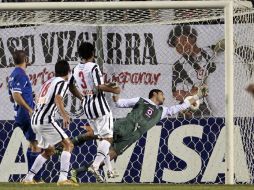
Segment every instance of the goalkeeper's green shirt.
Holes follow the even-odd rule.
[[[135,129],[133,130],[137,130],[142,134],[144,134],[146,132],[160,121],[162,115],[163,109],[163,107],[159,106],[157,106],[148,102],[148,101],[142,98],[141,97],[137,103],[136,103],[131,112],[127,114],[126,120],[127,120],[135,125]]]
[[[168,107],[157,105],[152,101],[149,99],[138,97],[139,98],[125,99],[120,99],[116,102],[116,106],[118,107],[125,108],[133,108],[130,113],[127,114],[126,118],[124,118],[125,122],[128,122],[128,127],[127,131],[131,132],[132,131],[139,131],[141,135],[148,131],[148,130],[154,126],[162,119],[168,116],[170,116],[174,114],[189,108],[190,104],[188,102],[170,107]],[[113,127],[122,127],[120,126],[116,126],[116,125]]]

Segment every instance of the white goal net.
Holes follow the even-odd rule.
[[[26,72],[31,80],[33,90],[36,94],[44,82],[54,76],[54,65],[58,60],[65,59],[70,63],[72,68],[80,61],[77,54],[77,49],[82,42],[88,41],[94,44],[96,48],[96,61],[102,68],[105,82],[118,82],[122,89],[121,97],[125,98],[140,97],[147,97],[150,90],[156,88],[161,89],[166,96],[165,105],[170,106],[181,103],[188,96],[196,94],[199,87],[206,84],[209,89],[209,95],[200,101],[199,110],[188,110],[161,121],[117,159],[114,165],[120,176],[113,179],[108,179],[109,182],[117,182],[138,183],[142,182],[157,183],[225,183],[226,164],[225,159],[226,148],[225,113],[225,75],[224,52],[225,48],[224,9],[131,9],[107,10],[86,10],[0,11],[0,18],[0,128],[0,181],[19,181],[27,172],[26,155],[27,144],[21,129],[14,127],[14,117],[13,106],[9,99],[7,87],[8,77],[14,67],[12,56],[13,52],[18,49],[23,49],[27,54],[31,63]],[[234,10],[234,43],[235,47],[234,62],[234,83],[235,159],[235,182],[240,183],[253,183],[254,170],[253,165],[253,103],[252,96],[245,91],[246,86],[253,81],[254,39],[252,35],[254,28],[254,11],[246,8]],[[75,147],[72,155],[71,164],[74,168],[91,163],[96,154],[96,141],[90,141],[79,147]],[[46,182],[57,182],[60,163],[58,156],[53,156],[46,164],[42,177]],[[71,137],[84,133],[87,120],[83,115],[78,118],[74,118],[67,133]],[[110,93],[107,97],[113,111],[114,118],[125,117],[130,110],[114,108]],[[78,110],[78,101],[69,95],[65,102],[70,111]],[[95,182],[95,179],[89,172],[78,176],[80,182]]]

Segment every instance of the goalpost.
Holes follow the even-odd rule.
[[[29,57],[33,65],[27,69],[34,88],[38,90],[42,82],[53,76],[53,62],[60,59],[67,59],[74,66],[78,60],[75,50],[82,40],[94,42],[96,49],[96,58],[103,68],[105,80],[119,80],[127,98],[137,94],[127,88],[136,88],[140,96],[146,96],[149,90],[141,90],[137,88],[162,88],[168,90],[166,97],[171,96],[167,103],[175,104],[180,103],[172,96],[171,87],[172,81],[164,88],[166,81],[158,81],[167,79],[166,72],[171,78],[171,68],[166,64],[167,59],[171,59],[169,65],[173,67],[179,56],[171,47],[164,45],[164,39],[175,26],[189,25],[200,33],[196,37],[200,45],[206,40],[212,43],[209,47],[212,54],[202,58],[207,60],[205,70],[212,62],[216,63],[217,56],[220,52],[222,56],[216,67],[225,69],[224,81],[225,92],[216,92],[222,94],[226,103],[220,106],[221,110],[225,110],[225,116],[219,116],[215,113],[206,115],[203,111],[197,118],[188,119],[175,116],[162,122],[170,136],[169,121],[174,126],[180,123],[192,127],[196,124],[201,125],[205,122],[210,131],[206,135],[211,147],[206,150],[206,142],[196,140],[203,137],[195,133],[187,138],[189,149],[193,146],[196,153],[200,154],[201,160],[205,151],[206,155],[201,165],[202,169],[198,174],[202,179],[219,135],[223,125],[218,123],[218,132],[211,128],[210,122],[215,123],[221,119],[223,124],[225,118],[226,134],[225,144],[226,155],[225,184],[234,184],[234,160],[235,156],[234,149],[234,127],[235,123],[234,118],[238,114],[234,114],[234,62],[235,46],[239,45],[235,43],[233,18],[240,23],[251,23],[253,12],[247,8],[234,10],[234,1],[153,1],[149,2],[119,2],[33,3],[0,3],[0,23],[2,34],[0,44],[1,64],[1,72],[2,78],[0,91],[6,91],[6,78],[12,69],[11,53],[16,49],[22,48],[29,53]],[[158,178],[160,171],[165,171],[164,167],[171,167],[169,158],[176,160],[175,173],[182,167],[183,172],[190,162],[175,156],[169,157],[165,156],[166,162],[156,160],[156,163],[150,163],[158,173],[154,177],[146,173],[145,163],[149,163],[149,158],[144,158],[149,148],[155,146],[147,144],[151,143],[150,133],[140,139],[147,142],[146,143],[138,142],[133,150],[135,155],[143,155],[135,160],[131,155],[132,151],[127,151],[128,159],[124,158],[125,154],[118,159],[122,162],[130,162],[130,167],[136,171],[139,179],[130,180],[123,170],[123,178],[119,181],[130,182],[149,182],[148,179],[155,180],[151,182],[165,182],[164,174]],[[7,110],[1,110],[1,125],[4,129],[8,125],[10,129],[0,130],[0,136],[3,146],[0,156],[0,169],[10,140],[13,128],[11,106],[8,102],[7,92],[0,97],[8,106]],[[92,142],[74,151],[74,166],[79,166],[92,160],[96,142]],[[74,136],[85,130],[78,128],[87,122],[84,117],[75,119],[69,135]],[[211,183],[211,181],[201,181],[198,176],[193,181],[187,177],[183,183]],[[53,173],[47,172],[46,181],[54,181],[56,171],[53,169]],[[65,103],[75,111],[76,101],[69,98]],[[46,170],[55,167],[58,158],[53,158],[48,164]],[[156,141],[158,147],[170,137],[159,136],[162,140]],[[242,48],[239,54],[248,57],[244,52],[250,50]],[[8,180],[13,181],[21,179],[12,175]],[[86,175],[83,181],[92,181],[91,176]],[[216,183],[224,183],[224,177],[218,177],[219,179]],[[218,28],[214,38],[208,35]],[[198,152],[200,142],[204,148],[200,153]],[[202,84],[209,77],[202,75]],[[213,133],[215,140],[210,140],[209,133]],[[122,117],[121,113],[116,110],[116,117]],[[22,153],[18,153],[19,161],[23,159]],[[151,65],[141,68],[136,65],[148,65],[148,61]],[[89,161],[84,162],[83,153]],[[243,24],[247,29],[243,31],[249,31],[248,26]],[[146,41],[141,40],[141,33]],[[155,150],[155,155],[162,150]],[[225,58],[223,65],[219,63]],[[211,100],[203,100],[206,104]],[[124,34],[126,27],[129,32]],[[236,120],[243,123],[241,118]],[[219,46],[220,51],[214,49]],[[143,158],[143,165],[139,163]],[[186,136],[183,141],[186,145]],[[155,134],[161,134],[157,130]],[[7,169],[7,165],[1,167]],[[254,177],[250,177],[250,183]],[[241,20],[241,16],[246,18]],[[173,36],[178,35],[173,32]],[[219,95],[217,99],[222,99]],[[22,135],[18,131],[18,136]],[[5,135],[9,137],[3,139]]]

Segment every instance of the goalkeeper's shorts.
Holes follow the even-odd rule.
[[[139,133],[135,132],[134,132],[132,133],[127,136],[127,135],[120,138],[119,141],[115,142],[115,140],[112,145],[115,150],[118,156],[119,155],[120,155],[125,151],[134,143],[142,136]]]
[[[130,121],[126,118],[122,118],[117,120],[114,122],[113,144],[112,145],[118,155],[122,154],[125,150],[126,150],[142,136],[139,131],[135,131],[136,124]]]

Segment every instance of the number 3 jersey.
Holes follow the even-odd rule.
[[[52,123],[54,121],[54,117],[57,110],[57,107],[55,103],[55,99],[56,95],[60,95],[63,99],[64,98],[67,92],[68,88],[68,82],[66,81],[61,77],[53,77],[44,83],[40,91],[37,104],[36,103],[36,108],[34,114],[33,112],[32,121],[32,125],[39,125]]]
[[[84,98],[83,103],[85,114],[88,119],[94,119],[100,117],[109,113],[110,109],[107,101],[106,100],[104,92],[97,90],[97,86],[104,84],[104,82],[103,77],[98,65],[96,63],[90,62],[86,62],[88,63],[80,63],[73,69],[71,78],[70,83],[74,83],[74,81],[75,81],[80,93],[82,94]]]

